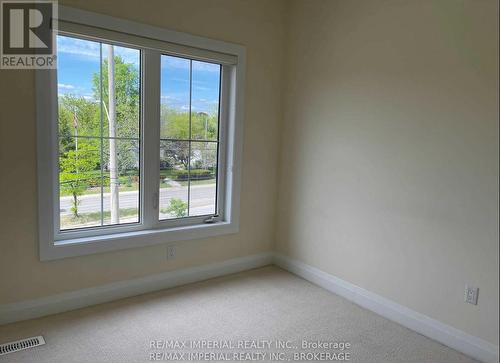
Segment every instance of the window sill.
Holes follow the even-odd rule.
[[[227,234],[238,233],[239,227],[236,223],[226,222],[219,222],[212,224],[204,224],[178,227],[166,229],[153,229],[119,233],[108,235],[61,240],[40,245],[40,260],[45,261],[112,251],[153,245],[178,241],[207,238]]]

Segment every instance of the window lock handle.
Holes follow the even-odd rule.
[[[207,224],[212,224],[218,222],[218,219],[216,219],[220,216],[216,215],[212,215],[214,216],[209,216],[208,218],[204,219],[204,221],[203,222]]]
[[[153,194],[153,207],[154,209],[158,209],[159,199],[159,192],[158,194],[157,192]]]

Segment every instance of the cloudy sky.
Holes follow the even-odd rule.
[[[92,75],[99,72],[101,43],[62,36],[58,36],[57,42],[58,60],[58,90],[60,95],[68,94],[93,99],[92,80]],[[189,110],[189,76],[190,60],[169,56],[162,56],[161,63],[161,102],[173,108],[180,110]],[[192,110],[198,112],[209,112],[217,108],[219,95],[220,66],[204,62],[192,61]],[[115,46],[115,56],[121,56],[124,61],[140,68],[140,50]],[[108,51],[107,45],[102,44],[102,55],[105,59]]]

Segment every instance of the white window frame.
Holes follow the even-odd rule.
[[[244,105],[246,51],[244,46],[173,31],[59,5],[58,27],[63,35],[74,34],[81,38],[101,39],[104,43],[141,47],[141,90],[142,94],[141,121],[141,223],[66,231],[59,231],[58,116],[57,70],[37,70],[35,75],[36,85],[37,125],[39,256],[42,261],[185,240],[205,238],[239,231],[239,222]],[[159,120],[160,78],[158,73],[161,54],[179,56],[222,64],[221,87],[219,152],[218,169],[218,201],[221,213],[213,223],[204,223],[205,217],[193,217],[174,220],[159,220],[158,208],[159,178],[159,149],[160,141]],[[149,177],[156,171],[158,178],[144,178],[145,169]]]

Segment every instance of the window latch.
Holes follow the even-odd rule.
[[[154,209],[158,209],[159,197],[158,193],[154,193],[153,196],[153,207]]]
[[[212,215],[214,216],[210,216],[202,221],[207,224],[212,224],[218,222],[217,217],[218,219],[218,215]]]

